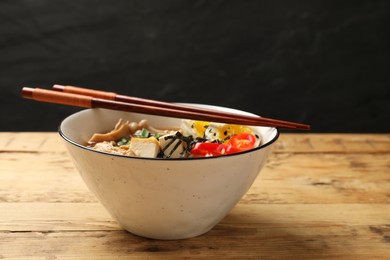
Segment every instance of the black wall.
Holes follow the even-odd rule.
[[[49,88],[54,84],[74,85],[117,92],[140,97],[170,101],[204,103],[231,107],[248,111],[264,116],[311,124],[314,132],[390,132],[390,1],[288,1],[247,1],[120,0],[114,1],[2,0],[0,4],[0,77],[1,131],[55,131],[62,118],[80,109],[22,99],[19,90],[24,86]]]

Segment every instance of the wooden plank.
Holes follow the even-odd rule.
[[[275,154],[271,155],[269,161],[251,188],[241,201],[243,203],[327,203],[390,203],[390,158],[389,154],[326,154]]]
[[[23,153],[31,152],[29,153],[46,152],[54,152],[58,151],[61,152],[65,151],[65,147],[62,143],[61,138],[58,133],[52,132],[0,132],[0,152],[19,152]]]
[[[35,202],[33,203],[0,203],[0,210],[1,214],[0,223],[0,232],[15,232],[40,231],[44,232],[77,230],[81,231],[102,230],[122,230],[117,223],[99,203],[41,203]]]
[[[240,203],[220,222],[223,224],[240,224],[244,223],[254,225],[265,225],[268,227],[299,227],[345,225],[386,225],[390,219],[390,204],[268,204],[255,204],[249,205]],[[99,203],[38,203],[0,203],[0,210],[1,214],[0,225],[0,231],[52,231],[75,230],[116,230],[120,229],[116,222]]]
[[[273,152],[306,153],[378,153],[386,153],[390,152],[390,134],[305,134],[284,134],[282,133],[279,139],[275,144]]]
[[[384,153],[363,154],[357,153],[348,153],[342,154],[324,153],[308,154],[272,153],[265,167],[243,200],[246,203],[316,203],[320,202],[325,203],[388,203],[390,199],[390,184],[389,180],[390,164],[390,154]],[[0,159],[0,202],[97,202],[96,198],[89,192],[67,154],[63,151],[50,153],[2,153]]]
[[[42,202],[96,202],[95,197],[90,193],[79,174],[75,168],[68,155],[64,152],[39,153],[4,153],[0,154],[0,202],[29,202],[33,201]]]
[[[100,211],[98,203],[94,205],[89,211],[79,211],[80,207],[73,203],[66,205],[61,209],[56,205],[48,205],[33,203],[30,212],[35,212],[32,217],[25,217],[28,223],[24,222],[20,217],[19,213],[15,212],[19,222],[26,224],[26,230],[20,229],[16,230],[0,231],[1,239],[0,248],[1,256],[5,258],[11,257],[30,256],[51,258],[98,259],[108,259],[112,257],[219,257],[235,259],[264,257],[274,259],[296,257],[317,258],[369,259],[390,255],[390,226],[385,221],[390,219],[390,205],[373,205],[369,206],[361,204],[349,205],[259,205],[255,207],[244,205],[239,206],[226,218],[210,232],[197,238],[175,241],[165,241],[151,240],[138,237],[110,225],[91,225],[102,215],[104,220],[107,215]],[[52,219],[64,220],[64,226],[53,230],[36,228],[35,224],[46,223]],[[85,227],[89,227],[89,231],[81,229],[80,222],[76,224],[78,216],[85,221]],[[6,223],[2,223],[0,226],[11,227]],[[6,218],[15,217],[10,212]],[[36,223],[30,223],[31,219],[35,219]],[[43,208],[50,209],[41,212]],[[39,218],[40,211],[43,216]],[[14,209],[19,209],[15,204]]]
[[[51,232],[47,233],[37,232],[17,232],[4,234],[0,248],[0,256],[6,259],[11,258],[30,259],[116,259],[129,258],[134,259],[156,258],[175,259],[179,258],[228,259],[374,259],[383,259],[390,254],[387,238],[388,231],[382,235],[374,232],[367,226],[342,227],[296,228],[272,228],[220,225],[206,235],[192,239],[176,241],[167,241],[149,240],[130,235],[123,231],[104,232],[100,231],[86,232]]]
[[[283,134],[275,145],[266,166],[249,191],[227,217],[210,232],[197,238],[177,241],[160,241],[141,238],[124,231],[88,190],[71,161],[57,133],[0,133],[0,258],[27,259],[77,259],[150,258],[158,257],[171,258],[277,259],[307,258],[312,259],[385,259],[390,257],[390,177],[390,134]]]

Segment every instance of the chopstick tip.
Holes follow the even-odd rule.
[[[23,87],[21,92],[21,96],[24,98],[32,99],[33,98],[33,94],[34,90],[33,88],[25,87]]]
[[[65,87],[65,86],[57,84],[56,84],[52,86],[52,89],[58,91],[64,91]]]
[[[310,129],[311,131],[311,126],[309,125],[302,125],[302,126],[298,128],[300,129],[309,131]]]

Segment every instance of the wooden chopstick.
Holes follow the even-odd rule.
[[[101,108],[124,111],[165,116],[197,120],[219,122],[232,124],[251,125],[276,127],[305,130],[309,130],[311,126],[302,124],[279,120],[252,116],[244,116],[236,114],[203,109],[197,109],[190,107],[158,101],[144,99],[118,95],[116,93],[99,91],[86,89],[68,86],[55,85],[55,90],[49,90],[37,88],[32,88],[24,87],[21,94],[25,98],[32,99],[38,101],[68,105],[89,108]],[[118,96],[123,101],[117,101]],[[71,90],[78,93],[69,93]],[[134,99],[137,103],[129,101]]]
[[[292,122],[279,120],[268,118],[264,118],[257,116],[253,116],[236,114],[225,112],[217,111],[215,110],[211,111],[206,109],[198,108],[166,102],[130,96],[121,95],[114,92],[109,92],[98,90],[84,88],[72,86],[65,86],[56,84],[51,87],[55,90],[70,93],[85,95],[92,97],[118,101],[122,102],[138,104],[152,106],[156,106],[175,109],[183,111],[189,111],[197,113],[204,113],[206,114],[211,113],[215,115],[234,117],[247,120],[258,120],[267,121],[267,123],[275,123],[279,127],[286,127],[291,126],[290,128],[309,130],[311,126]]]
[[[267,119],[256,116],[242,115],[225,112],[218,111],[214,110],[210,110],[182,105],[154,100],[130,96],[120,95],[114,92],[107,92],[103,91],[72,86],[65,86],[56,84],[52,86],[53,90],[61,91],[67,93],[79,94],[93,97],[122,102],[150,106],[156,106],[164,108],[175,109],[181,111],[187,111],[196,113],[209,114],[225,117],[236,117],[237,119],[252,120],[257,120],[262,119],[262,121],[269,123],[275,123],[279,127],[284,127],[298,129],[303,129],[308,130],[310,127],[306,125],[285,121],[278,120],[267,118]]]

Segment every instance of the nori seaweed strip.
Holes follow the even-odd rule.
[[[173,148],[167,157],[168,158],[170,158],[172,155],[182,143],[181,144],[181,140],[180,139],[178,143],[177,141],[177,143]],[[177,140],[176,138],[175,140]]]
[[[164,158],[170,158],[170,157],[173,153],[178,147],[181,143],[182,142],[178,142],[168,155],[166,156],[164,152],[177,140],[179,140],[183,141],[184,137],[180,132],[176,132],[176,133],[174,136],[172,135],[164,137],[165,140],[172,139],[160,152],[159,155],[160,156]]]
[[[187,148],[183,150],[180,154],[180,158],[182,158],[188,153],[188,149]]]
[[[169,158],[165,155],[164,151],[165,152],[171,144],[175,141],[174,137],[164,137],[165,140],[172,139],[162,150],[161,148],[160,154],[159,152],[158,157],[167,158]]]
[[[174,143],[177,138],[176,139],[173,135],[172,137],[164,137],[165,140],[172,139],[162,150],[164,153],[165,151],[165,150],[169,148],[170,145]]]

